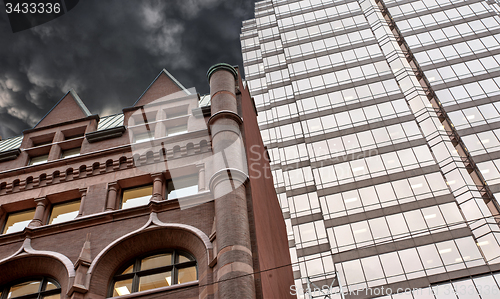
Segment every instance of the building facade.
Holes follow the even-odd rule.
[[[102,117],[92,115],[74,91],[68,92],[34,128],[27,130],[20,136],[0,141],[0,299],[24,298],[137,298],[292,298],[287,292],[278,292],[294,284],[286,236],[286,229],[274,188],[265,149],[258,130],[255,107],[236,69],[226,64],[218,64],[209,69],[210,101],[200,103],[200,96],[193,90],[186,90],[169,72],[163,70],[132,107],[123,108],[123,113]]]
[[[275,185],[288,229],[288,236],[297,290],[306,287],[309,280],[320,286],[330,284],[336,272],[342,286],[347,298],[498,298],[500,281],[499,206],[495,198],[500,191],[500,121],[500,34],[499,6],[496,1],[410,0],[333,0],[269,0],[255,3],[255,19],[244,21],[241,36],[246,79],[259,112],[258,119],[264,142],[268,148]],[[393,295],[400,288],[422,288],[422,295],[416,291]]]

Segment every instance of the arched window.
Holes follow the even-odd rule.
[[[60,286],[58,282],[52,279],[44,277],[45,278],[36,278],[19,281],[15,282],[4,287],[0,288],[0,299],[13,299],[17,298],[28,299],[61,299],[61,290]]]
[[[184,252],[174,250],[171,250],[158,253],[158,252],[138,257],[127,263],[116,272],[111,285],[108,296],[111,297],[120,296],[136,292],[142,291],[184,283],[197,280],[197,268],[196,261],[191,255]]]

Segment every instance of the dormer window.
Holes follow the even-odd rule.
[[[185,116],[187,115],[187,108],[185,107],[181,107],[181,109],[174,109],[166,111],[166,115],[167,119],[170,119],[178,117]]]
[[[62,159],[67,158],[78,156],[80,155],[81,148],[79,147],[75,148],[66,150],[63,150],[61,156]]]
[[[185,133],[187,133],[187,124],[184,124],[175,126],[169,127],[167,127],[167,136],[172,136],[179,135]]]
[[[29,165],[36,165],[46,163],[48,160],[48,154],[44,155],[42,155],[30,158]]]
[[[154,133],[150,131],[146,131],[146,132],[139,133],[134,135],[134,143],[139,143],[149,141],[154,139]]]
[[[80,133],[79,133],[68,135],[65,134],[65,140],[70,140],[79,138],[84,137],[84,132]]]

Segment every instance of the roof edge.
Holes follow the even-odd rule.
[[[191,95],[191,92],[188,91],[175,77],[164,68],[160,71],[160,72],[155,78],[149,85],[146,89],[139,97],[134,103],[131,107],[134,107],[142,98],[145,94],[158,79],[161,75],[163,73],[169,77],[178,87],[188,95]]]
[[[78,95],[74,90],[72,87],[68,92],[66,92],[62,98],[41,118],[35,125],[32,129],[34,129],[47,117],[62,100],[69,94],[73,97],[75,101],[82,111],[87,117],[92,115],[81,99]]]

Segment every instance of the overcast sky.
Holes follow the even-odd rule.
[[[132,105],[164,67],[187,88],[195,87],[201,95],[210,92],[205,73],[212,64],[223,62],[243,66],[239,38],[242,21],[254,17],[254,0],[144,0],[140,1],[122,0],[82,0],[75,8],[65,15],[48,23],[13,34],[5,11],[0,11],[0,134],[3,139],[21,134],[24,129],[32,128],[69,89],[73,88],[93,114],[106,115],[117,113],[124,107]]]

